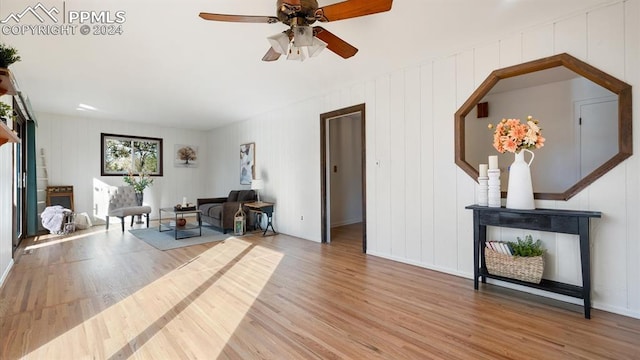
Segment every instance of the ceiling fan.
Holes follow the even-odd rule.
[[[289,26],[289,29],[281,33],[268,37],[271,47],[263,57],[263,61],[277,61],[282,54],[287,55],[287,59],[303,60],[307,56],[315,56],[325,47],[345,59],[351,57],[357,53],[358,49],[320,26],[310,26],[317,21],[322,22],[335,21],[389,11],[392,6],[392,0],[348,0],[322,7],[318,6],[317,0],[277,0],[277,16],[256,16],[220,14],[202,12],[198,15],[205,20],[230,22],[263,23],[273,24],[279,22]]]

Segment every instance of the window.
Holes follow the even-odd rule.
[[[102,159],[101,176],[120,176],[131,172],[135,175],[143,172],[152,176],[163,176],[162,157],[162,139],[158,138],[142,137],[123,135],[109,134],[101,133],[101,153]]]

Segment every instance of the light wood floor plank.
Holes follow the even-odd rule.
[[[319,244],[283,235],[264,237],[257,234],[162,252],[117,229],[106,230],[99,226],[64,237],[47,236],[26,240],[0,293],[0,359],[312,359],[639,359],[640,350],[640,321],[593,309],[591,321],[583,318],[581,308],[485,284],[480,291],[473,291],[473,281],[362,254],[361,223],[332,229],[332,244]]]

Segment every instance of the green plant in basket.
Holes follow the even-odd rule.
[[[527,257],[543,256],[544,250],[541,240],[539,239],[534,242],[532,235],[526,235],[524,241],[519,237],[517,238],[517,242],[508,242],[508,244],[512,250],[514,256]]]

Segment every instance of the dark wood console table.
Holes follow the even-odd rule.
[[[600,218],[602,213],[591,211],[557,210],[553,209],[520,210],[470,205],[465,208],[473,210],[474,236],[474,289],[478,289],[479,278],[486,284],[486,278],[490,278],[583,299],[584,303],[584,312],[585,318],[590,319],[591,300],[590,296],[591,290],[590,267],[589,226],[590,218]],[[507,227],[579,235],[582,279],[582,286],[577,286],[544,279],[539,284],[535,284],[489,274],[486,267],[485,258],[486,226]]]

